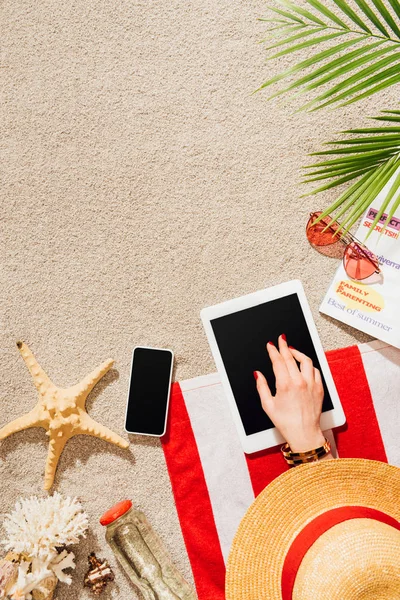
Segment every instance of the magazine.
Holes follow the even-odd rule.
[[[355,235],[358,240],[365,242],[369,250],[376,255],[380,263],[380,274],[376,273],[361,282],[350,279],[346,273],[342,261],[337,271],[330,287],[320,307],[321,312],[339,320],[372,336],[400,348],[400,206],[387,224],[388,215],[384,213],[367,240],[365,240],[380,207],[385,199],[387,192],[384,188],[373,204],[366,212]],[[382,229],[385,223],[387,228]]]

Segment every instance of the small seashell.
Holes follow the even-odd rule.
[[[0,560],[0,598],[5,598],[7,595],[9,590],[17,579],[18,571],[18,563],[8,559],[7,558]]]
[[[32,596],[33,600],[53,600],[55,588],[56,588],[58,581],[57,577],[53,576],[49,576],[40,583],[40,588],[34,589],[32,592]]]
[[[89,569],[84,578],[84,586],[89,587],[94,595],[100,595],[104,590],[109,582],[114,581],[115,576],[111,568],[106,560],[97,558],[93,551],[88,557]]]

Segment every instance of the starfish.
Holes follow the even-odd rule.
[[[46,433],[49,437],[49,447],[45,471],[44,489],[49,490],[53,484],[58,462],[67,441],[75,435],[84,434],[96,437],[112,443],[122,448],[127,448],[130,443],[104,426],[94,421],[86,412],[85,405],[87,397],[94,387],[110,369],[115,362],[111,359],[107,360],[87,376],[79,383],[66,389],[57,387],[44,371],[27,345],[22,342],[17,342],[17,346],[33,378],[34,383],[39,393],[39,400],[37,404],[32,410],[0,429],[0,441],[17,432],[34,427],[41,427],[46,429]]]

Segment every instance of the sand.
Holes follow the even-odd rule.
[[[123,427],[132,348],[137,344],[172,348],[176,355],[176,380],[216,370],[199,318],[200,308],[294,278],[302,279],[325,349],[366,341],[368,337],[319,314],[318,307],[338,263],[311,250],[302,231],[310,210],[322,208],[335,198],[335,192],[301,199],[300,167],[311,160],[305,157],[343,128],[366,126],[367,117],[398,102],[394,89],[343,110],[294,114],[298,104],[267,100],[264,94],[250,95],[272,72],[260,43],[265,27],[256,19],[267,12],[261,0],[152,0],[58,1],[4,0],[1,15],[3,101],[1,105],[2,175],[0,318],[1,341],[0,425],[4,424],[36,404],[36,391],[14,342],[25,339],[50,377],[60,386],[70,386],[108,357],[115,358],[115,368],[89,396],[89,414],[126,438]],[[146,514],[167,545],[177,565],[190,580],[191,574],[180,530],[163,454],[158,440],[129,436],[131,444],[127,452],[89,437],[74,438],[65,449],[58,468],[55,490],[81,498],[90,519],[90,537],[77,548],[77,568],[72,587],[60,585],[58,597],[67,600],[91,597],[81,586],[87,555],[93,549],[116,565],[97,518],[116,501],[130,497]],[[19,496],[41,494],[47,446],[44,431],[37,429],[17,434],[0,444],[1,514],[10,510]],[[135,598],[134,591],[118,567],[116,582],[105,598]]]

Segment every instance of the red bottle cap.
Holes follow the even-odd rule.
[[[115,505],[103,514],[100,520],[101,525],[106,526],[110,524],[126,513],[132,506],[132,501],[128,500],[123,500]]]

